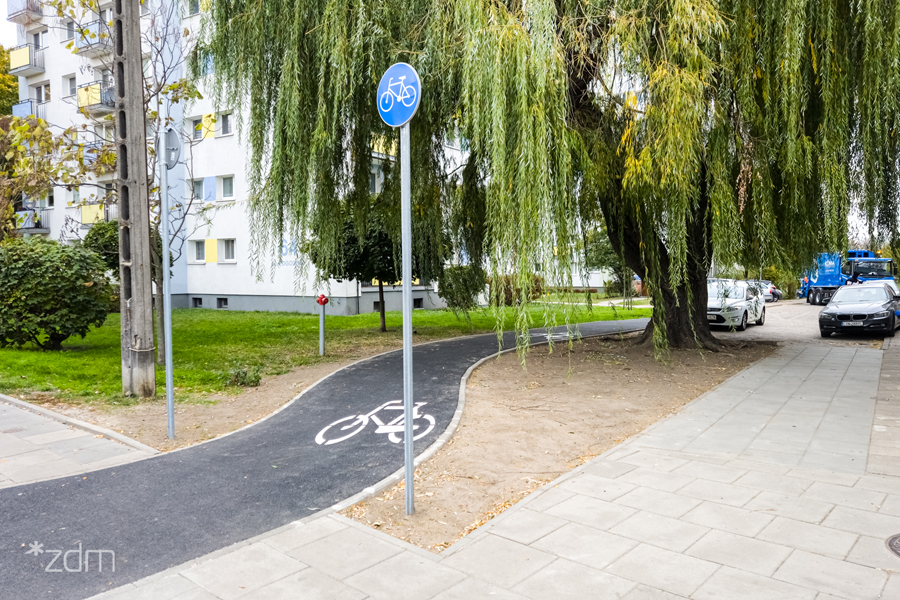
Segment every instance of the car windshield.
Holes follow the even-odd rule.
[[[838,290],[832,298],[832,302],[837,303],[868,303],[883,302],[889,299],[887,293],[883,287],[869,286],[861,287],[843,287]]]
[[[708,282],[708,296],[710,301],[725,299],[745,299],[746,288],[730,282]]]
[[[854,271],[864,277],[891,277],[889,262],[867,261],[860,261],[854,263]]]

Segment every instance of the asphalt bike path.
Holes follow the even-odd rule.
[[[214,441],[104,470],[0,490],[0,599],[40,598],[81,599],[129,583],[313,514],[370,487],[403,467],[402,411],[402,351],[395,351],[346,367],[309,389],[301,398],[267,420]],[[415,450],[420,454],[446,430],[457,408],[460,379],[474,362],[498,352],[497,336],[488,334],[420,345],[414,348]],[[578,329],[584,337],[631,331],[645,327],[647,319],[582,323]],[[548,331],[539,328],[531,332],[532,342],[547,341]],[[501,340],[503,348],[515,347],[515,335],[506,332]],[[555,328],[549,337],[566,340],[565,328]],[[115,553],[115,572],[110,569],[111,553]]]

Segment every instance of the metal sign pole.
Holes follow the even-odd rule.
[[[376,94],[378,110],[383,122],[392,127],[400,127],[401,205],[403,351],[404,448],[406,514],[414,514],[414,428],[412,322],[412,299],[411,224],[410,141],[409,122],[417,111],[422,95],[421,81],[415,69],[406,63],[396,63],[389,68],[382,77]]]
[[[413,400],[413,379],[412,330],[412,295],[411,286],[412,274],[411,255],[410,142],[409,127],[408,123],[400,127],[401,187],[401,233],[402,255],[403,373],[404,408],[404,451],[405,473],[405,499],[406,513],[411,516],[414,512],[414,469]]]
[[[163,271],[162,275],[163,289],[163,320],[165,352],[165,375],[168,429],[168,438],[173,440],[175,436],[174,425],[174,403],[172,365],[172,346],[170,285],[169,278],[169,257],[170,253],[168,223],[169,218],[167,168],[165,161],[165,136],[160,134],[159,139],[161,143],[157,149],[159,156],[160,178],[160,234],[162,242],[162,256],[161,263]]]
[[[160,133],[157,144],[160,174],[160,233],[162,244],[162,256],[161,260],[163,288],[163,321],[165,352],[165,371],[167,414],[168,439],[175,439],[174,416],[173,359],[172,346],[171,299],[170,270],[169,210],[168,193],[168,170],[174,166],[180,154],[176,136],[173,130],[169,129]]]
[[[320,331],[319,342],[320,356],[324,356],[325,352],[325,304],[321,304],[320,321]]]

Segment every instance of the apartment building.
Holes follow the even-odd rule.
[[[297,252],[297,240],[283,239],[280,265],[260,280],[253,271],[247,210],[247,152],[236,132],[236,116],[229,107],[215,107],[202,79],[197,84],[204,98],[185,105],[177,104],[165,109],[175,122],[183,125],[185,142],[181,161],[168,175],[170,206],[188,208],[186,216],[177,219],[178,236],[172,246],[176,256],[172,280],[173,306],[185,308],[319,312],[314,298],[323,292],[330,296],[327,313],[346,315],[378,311],[378,290],[372,283],[347,280],[314,284],[311,268],[304,280],[297,281],[295,264],[305,258]],[[78,22],[62,19],[38,0],[7,0],[8,19],[18,25],[18,46],[10,52],[10,73],[19,77],[19,101],[13,108],[14,116],[35,116],[63,129],[75,124],[80,129],[79,140],[87,149],[113,139],[114,83],[109,66],[111,59],[111,39],[108,35],[112,0],[100,0],[97,12],[85,13]],[[17,208],[18,231],[24,236],[41,235],[68,242],[82,237],[94,223],[118,218],[115,203],[103,201],[106,193],[114,188],[113,173],[79,188],[56,187],[43,198],[26,198]],[[197,31],[202,25],[203,0],[145,0],[142,6],[142,29],[167,32],[157,49],[145,48],[144,71],[147,78],[165,69],[168,77],[186,77],[185,67],[178,62],[178,53],[186,54],[184,30]],[[413,301],[416,308],[445,307],[434,285],[413,285]],[[401,310],[400,286],[385,286],[385,303],[387,310]],[[380,190],[381,180],[377,168],[371,178],[372,192]],[[464,156],[460,148],[448,147],[448,153],[458,161]],[[148,126],[148,145],[156,133]]]

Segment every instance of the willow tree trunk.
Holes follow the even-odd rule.
[[[645,224],[653,222],[647,215],[616,211],[614,206],[602,206],[611,243],[627,265],[640,276],[644,285],[653,286],[655,282],[658,289],[650,291],[655,303],[652,318],[638,343],[651,342],[656,329],[664,333],[670,348],[703,348],[714,351],[721,349],[721,343],[712,335],[707,319],[707,279],[711,263],[712,249],[712,222],[705,182],[699,186],[697,198],[692,208],[691,220],[686,224],[688,237],[686,276],[678,287],[672,287],[670,280],[671,257],[657,230],[641,232],[639,218]],[[657,264],[646,260],[641,248],[642,241],[646,249],[651,243],[658,257]],[[705,170],[701,169],[700,182],[705,180]],[[659,273],[652,272],[658,267]]]
[[[379,279],[378,287],[379,289],[379,300],[380,322],[380,332],[387,332],[386,326],[385,305],[383,289],[383,282]]]

